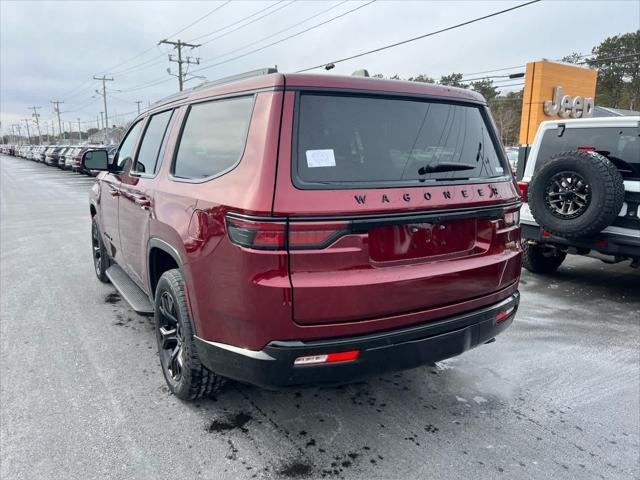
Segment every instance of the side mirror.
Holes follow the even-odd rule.
[[[82,164],[83,167],[88,170],[107,171],[109,166],[108,163],[108,154],[107,150],[91,150],[83,153]]]

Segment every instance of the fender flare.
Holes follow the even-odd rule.
[[[158,248],[162,250],[171,256],[182,271],[184,262],[183,262],[178,251],[171,245],[165,241],[155,237],[149,239],[147,251],[147,257],[149,257],[151,252],[152,248]]]

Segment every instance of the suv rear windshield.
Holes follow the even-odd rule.
[[[438,181],[450,181],[454,182],[502,177],[507,170],[500,160],[479,106],[455,104],[415,99],[400,99],[384,97],[336,95],[307,93],[299,95],[298,120],[294,183],[302,188],[343,187],[418,185]],[[436,166],[440,171],[430,171]]]
[[[615,164],[624,179],[631,180],[640,180],[640,127],[625,127],[569,128],[560,127],[559,129],[547,130],[542,138],[536,164],[536,170],[550,157],[555,154],[575,150],[579,148],[592,149],[608,158],[611,162]]]

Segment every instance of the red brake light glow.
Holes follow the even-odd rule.
[[[503,321],[513,314],[515,307],[511,307],[506,310],[502,311],[497,315],[495,320],[497,324]]]
[[[596,151],[596,148],[593,146],[581,146],[576,149],[579,151]]]
[[[517,184],[519,189],[521,193],[521,197],[523,202],[527,202],[528,185],[530,185],[526,182],[518,182]]]
[[[294,360],[294,365],[308,365],[332,363],[351,361],[355,360],[359,355],[360,351],[346,351],[348,352],[331,353],[327,354],[304,356],[299,357]]]

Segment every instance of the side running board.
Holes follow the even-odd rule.
[[[143,315],[154,316],[154,307],[149,298],[127,274],[116,264],[114,264],[105,271],[106,275],[118,292],[136,313]]]

